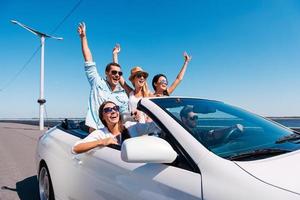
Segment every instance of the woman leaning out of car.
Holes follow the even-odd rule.
[[[99,117],[104,126],[102,129],[96,130],[91,133],[85,138],[75,143],[72,148],[72,152],[76,154],[86,152],[93,149],[97,147],[103,147],[108,145],[113,144],[117,145],[122,143],[126,139],[130,137],[138,136],[155,132],[159,132],[159,129],[154,122],[144,123],[131,122],[129,121],[123,124],[122,125],[121,117],[119,111],[119,107],[114,103],[110,101],[106,101],[100,106],[99,111]]]
[[[176,88],[183,78],[187,67],[192,58],[192,56],[189,56],[185,51],[184,53],[184,63],[180,71],[175,80],[169,88],[168,86],[168,82],[167,77],[163,74],[158,74],[153,77],[152,81],[152,85],[155,91],[153,95],[156,96],[169,96]]]

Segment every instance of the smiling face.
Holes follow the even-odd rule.
[[[146,81],[147,75],[144,73],[137,73],[134,78],[133,80],[133,84],[135,88],[140,88],[144,86]]]
[[[113,126],[117,124],[119,122],[120,118],[119,107],[115,104],[110,102],[104,105],[102,112],[102,120],[106,122],[106,126]]]
[[[167,90],[168,83],[167,79],[163,76],[160,76],[157,82],[155,83],[154,83],[156,87],[156,91],[163,91]]]
[[[110,71],[106,72],[107,80],[112,88],[116,87],[120,80],[120,77],[122,74],[121,68],[117,66],[111,65],[109,70]]]

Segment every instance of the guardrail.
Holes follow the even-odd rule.
[[[30,125],[34,125],[38,126],[39,125],[39,121],[37,120],[30,120],[32,119],[27,120],[23,119],[25,120],[0,120],[0,122],[13,123],[17,123]],[[48,127],[52,127],[57,125],[61,123],[65,119],[56,119],[54,120],[49,120],[45,121],[45,126]],[[300,127],[296,126],[285,126],[296,131],[300,132]],[[85,119],[79,119],[77,118],[73,120],[79,121],[83,121]],[[280,124],[283,124],[279,122],[281,121],[273,120]],[[72,120],[71,118],[70,120]]]

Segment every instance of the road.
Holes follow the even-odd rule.
[[[38,126],[27,125],[23,124],[13,123],[0,123],[0,200],[38,200],[38,189],[36,172],[35,161],[35,150],[38,138],[42,135],[43,131],[39,131]]]

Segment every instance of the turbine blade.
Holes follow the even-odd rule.
[[[11,22],[20,26],[34,34],[40,37],[43,37],[41,36],[51,38],[59,40],[64,40],[62,39],[64,38],[60,37],[51,36],[36,30],[30,27],[19,22],[15,20],[11,20]]]

